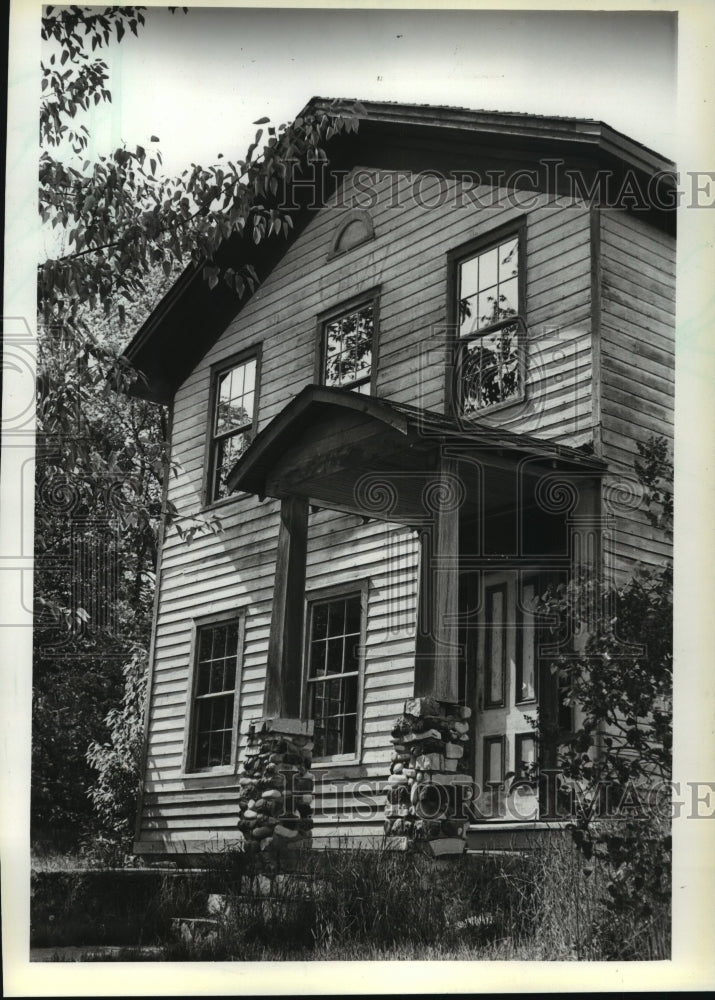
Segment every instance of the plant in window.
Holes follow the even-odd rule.
[[[216,383],[214,409],[212,416],[211,471],[209,494],[209,500],[214,501],[228,495],[226,480],[229,471],[247,447],[253,437],[256,395],[256,377],[257,361],[254,357],[218,374]]]
[[[519,240],[515,237],[460,261],[458,267],[459,378],[462,410],[468,414],[519,396],[522,388],[521,361],[521,335],[519,275]]]
[[[372,360],[374,329],[374,306],[372,302],[324,322],[324,349],[323,380],[325,385],[351,389],[364,393],[369,393],[372,368]]]

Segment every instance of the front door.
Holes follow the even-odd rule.
[[[464,632],[466,697],[474,712],[474,777],[478,793],[474,805],[480,821],[533,821],[539,818],[538,766],[540,762],[536,724],[552,717],[551,706],[558,700],[557,683],[546,662],[539,663],[540,634],[534,605],[549,581],[535,569],[510,570],[469,574],[464,591],[466,607]]]

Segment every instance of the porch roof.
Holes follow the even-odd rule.
[[[598,477],[607,469],[603,461],[581,450],[473,422],[468,422],[417,407],[343,389],[309,384],[259,433],[228,474],[229,491],[243,491],[265,497],[303,496],[320,506],[362,514],[409,523],[415,512],[415,500],[439,470],[440,457],[445,453],[496,469],[514,469],[526,461],[532,474],[548,469]],[[381,506],[370,493],[399,480],[392,505]],[[404,498],[402,510],[396,492]]]

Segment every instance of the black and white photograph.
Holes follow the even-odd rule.
[[[10,12],[2,441],[3,929],[7,995],[184,995],[283,993],[550,991],[560,989],[701,989],[712,983],[713,771],[712,572],[713,75],[707,51],[715,21],[706,4],[582,5],[582,9],[302,5],[58,6],[19,0]]]

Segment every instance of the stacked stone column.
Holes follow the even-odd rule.
[[[313,821],[313,779],[310,772],[313,746],[313,721],[275,718],[246,723],[248,741],[238,778],[240,791],[238,828],[244,836],[246,849],[250,851],[263,851],[310,846]]]
[[[391,773],[386,786],[385,831],[390,846],[420,849],[433,856],[461,853],[465,849],[468,822],[463,809],[464,793],[471,785],[471,777],[468,772],[469,719],[472,711],[467,707],[437,701],[433,698],[424,697],[406,700],[403,714],[396,720],[392,732],[393,747]]]

